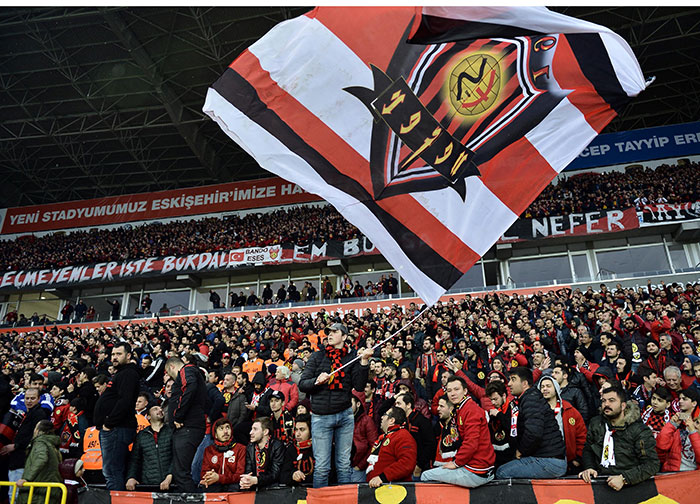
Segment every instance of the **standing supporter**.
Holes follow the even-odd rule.
[[[426,376],[425,377],[425,387],[429,397],[433,397],[437,391],[441,386],[441,376],[442,372],[448,370],[445,360],[446,361],[447,356],[446,352],[441,346],[435,349],[435,363],[430,367]]]
[[[231,423],[233,428],[244,422],[248,421],[250,415],[248,410],[246,407],[246,401],[244,380],[243,376],[248,376],[242,373],[238,376],[226,374],[234,384],[232,391],[229,389],[225,390],[229,395],[227,414],[226,416]],[[249,428],[247,430],[249,433]]]
[[[179,357],[170,357],[166,363],[165,370],[169,377],[173,379],[172,394],[168,405],[169,419],[174,428],[172,441],[173,453],[172,475],[174,483],[181,492],[192,492],[196,490],[196,485],[191,476],[191,467],[196,451],[204,436],[206,424],[205,413],[206,387],[203,373],[194,364],[185,364]]]
[[[262,417],[255,420],[251,428],[250,441],[246,449],[246,456],[245,471],[240,480],[240,488],[245,491],[269,486],[280,481],[281,469],[284,458],[284,446],[282,442],[272,437],[272,427],[269,418]]]
[[[449,379],[452,374],[450,370],[446,370],[441,373],[440,379],[441,381],[441,387],[436,392],[432,398],[430,411],[432,415],[438,416],[438,407],[439,399],[445,397],[446,390],[446,386]]]
[[[29,503],[29,489],[23,488],[25,482],[63,483],[59,470],[59,465],[61,461],[61,456],[58,450],[59,438],[54,433],[53,424],[48,420],[40,420],[33,429],[32,438],[22,476],[17,482],[19,489],[17,503],[25,504]],[[46,498],[47,488],[35,488],[33,494],[33,502],[47,502],[51,504],[58,504],[61,500],[61,493],[56,489]]]
[[[639,411],[635,403],[628,403],[625,398],[625,392],[620,386],[610,386],[602,393],[602,415],[594,417],[590,423],[586,443],[584,447],[582,470],[578,475],[587,483],[599,476],[607,475],[607,485],[618,491],[625,485],[635,485],[652,477],[659,469],[659,461],[655,447],[656,443],[650,429],[646,427],[639,417]]]
[[[35,426],[41,421],[49,419],[49,412],[39,404],[39,390],[35,388],[28,388],[25,393],[24,400],[26,411],[12,443],[4,446],[0,449],[0,456],[7,457],[7,466],[9,470],[9,481],[18,481],[22,475],[22,471],[25,465],[26,452],[33,438]]]
[[[262,370],[255,374],[252,381],[253,387],[249,393],[247,399],[246,407],[252,414],[252,419],[269,416],[270,412],[269,401],[273,390],[269,388],[268,383],[265,378],[265,374]]]
[[[112,348],[112,364],[117,372],[109,382],[106,389],[99,397],[96,403],[94,415],[94,421],[100,432],[99,436],[102,453],[103,473],[109,490],[123,490],[125,486],[125,475],[128,447],[134,440],[136,433],[137,423],[134,411],[137,396],[139,392],[139,375],[137,365],[128,361],[132,349],[128,343],[119,342]]]
[[[421,481],[438,481],[473,488],[486,484],[494,478],[494,472],[495,455],[491,441],[486,418],[483,411],[467,393],[466,384],[463,378],[458,376],[454,376],[449,379],[447,386],[447,397],[454,406],[454,414],[459,436],[459,442],[449,443],[453,446],[458,446],[454,459],[436,468],[421,473]]]
[[[248,348],[248,358],[243,364],[243,371],[247,374],[250,381],[252,382],[255,375],[259,372],[263,372],[264,377],[265,366],[264,361],[258,357],[258,352],[254,347]]]
[[[416,409],[414,396],[410,393],[400,393],[395,399],[394,406],[403,410],[406,415],[407,421],[406,427],[415,440],[417,448],[417,460],[416,465],[413,471],[413,476],[418,479],[421,473],[431,468],[435,451],[435,442],[431,422]]]
[[[366,469],[368,465],[367,459],[371,451],[371,449],[378,436],[376,425],[373,420],[365,411],[366,404],[364,393],[353,390],[352,407],[354,418],[353,443],[352,452],[352,466],[353,470],[351,478],[353,483],[362,483],[366,482]]]
[[[558,383],[553,377],[545,376],[540,379],[538,386],[543,396],[555,414],[556,419],[564,438],[566,449],[566,457],[569,473],[574,474],[579,473],[583,448],[586,440],[587,429],[580,413],[567,401],[562,398]]]
[[[280,475],[280,483],[293,486],[299,485],[304,486],[312,486],[313,482],[313,474],[315,463],[313,456],[311,429],[311,418],[307,413],[296,417],[294,432],[294,442],[289,444],[286,449],[283,463]]]
[[[355,357],[355,351],[351,350],[345,341],[348,334],[347,328],[342,324],[336,322],[327,329],[327,345],[323,351],[314,352],[308,361],[298,387],[310,396],[312,412],[312,429],[314,437],[313,449],[316,466],[314,473],[314,488],[327,486],[330,469],[331,448],[335,441],[336,468],[340,484],[349,483],[352,472],[350,464],[354,423],[351,403],[352,389],[362,391],[366,384],[370,358],[373,354],[369,348],[360,353],[361,359],[336,373],[333,373]]]
[[[81,397],[77,397],[70,402],[69,409],[66,419],[60,427],[59,433],[60,437],[60,452],[67,458],[80,458],[83,452],[82,447],[85,432],[89,426],[84,410],[85,408],[85,400]]]
[[[137,434],[131,451],[127,473],[126,489],[132,491],[139,485],[156,486],[162,491],[167,491],[170,487],[172,480],[172,428],[164,422],[165,416],[162,406],[154,405],[146,410],[150,425]]]
[[[505,385],[500,379],[487,384],[485,391],[486,396],[489,397],[493,407],[488,410],[488,422],[491,441],[496,455],[495,464],[498,467],[508,462],[514,458],[516,443],[517,430],[516,426],[513,422],[513,410],[518,408],[509,396]],[[517,415],[515,419],[517,422]]]
[[[553,478],[563,476],[567,470],[565,446],[563,436],[553,412],[539,390],[533,386],[532,370],[522,367],[517,367],[510,370],[509,387],[515,398],[518,410],[513,412],[517,433],[510,433],[517,439],[515,459],[498,468],[496,474],[498,479],[517,478]]]
[[[49,413],[52,413],[54,409],[54,400],[50,393],[44,391],[44,377],[37,373],[32,373],[29,378],[29,383],[27,388],[36,388],[39,392],[39,403],[43,408],[47,409]],[[26,392],[20,392],[14,397],[10,403],[11,408],[19,412],[23,412],[27,411],[24,397]]]
[[[219,418],[212,424],[211,435],[214,443],[205,448],[201,472],[201,478],[200,485],[204,486],[209,492],[231,492],[239,490],[240,477],[244,473],[246,457],[246,447],[236,442],[233,435],[233,429],[230,421],[224,418]]]
[[[398,481],[411,481],[411,475],[416,465],[416,444],[412,436],[405,428],[406,418],[405,411],[397,407],[392,407],[382,415],[381,426],[383,433],[374,444],[371,453],[368,458],[367,481],[370,488],[377,488],[383,484]]]

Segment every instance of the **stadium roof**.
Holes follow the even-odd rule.
[[[280,21],[305,13],[309,8],[240,7],[142,8],[54,7],[50,8],[0,8],[0,174],[7,183],[0,185],[0,208],[186,187],[257,178],[268,174],[237,146],[201,110],[207,88],[236,56]],[[631,44],[645,75],[658,78],[606,131],[617,131],[693,121],[700,117],[700,7],[558,7],[553,10],[608,26],[623,36]]]

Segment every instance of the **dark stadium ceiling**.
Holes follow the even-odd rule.
[[[116,8],[112,7],[27,8],[0,8],[0,176],[0,208],[171,189],[262,177],[268,174],[222,133],[219,127],[200,112],[207,89],[235,57],[277,23],[306,12],[309,8],[239,7]],[[611,27],[631,44],[645,75],[658,78],[606,131],[616,131],[693,121],[700,119],[700,7],[558,7],[553,10]]]

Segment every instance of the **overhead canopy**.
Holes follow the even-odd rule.
[[[310,8],[221,7],[209,8],[152,8],[81,7],[75,8],[0,8],[0,174],[5,183],[0,186],[0,208],[177,188],[256,178],[269,175],[201,112],[206,90],[235,57],[277,23],[307,12]],[[656,76],[657,80],[605,130],[609,132],[693,121],[700,117],[700,7],[560,7],[551,9],[609,27],[629,41],[646,76]]]

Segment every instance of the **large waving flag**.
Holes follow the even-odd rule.
[[[303,16],[279,24],[237,58],[209,90],[203,110],[264,168],[326,199],[359,228],[428,304],[433,304],[490,248],[544,188],[609,123],[629,100],[645,88],[644,77],[630,48],[623,39],[607,28],[551,12],[544,7],[364,8],[320,7]]]

